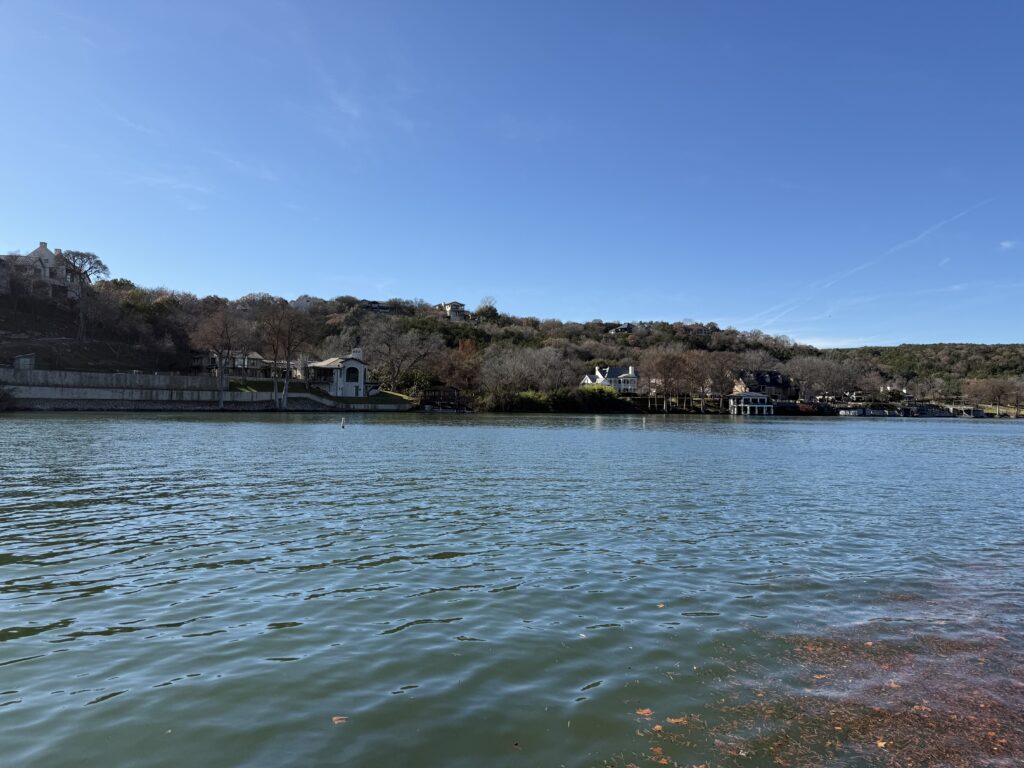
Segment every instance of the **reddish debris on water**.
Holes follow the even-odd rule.
[[[780,638],[785,645],[780,666],[748,668],[728,682],[725,696],[704,712],[670,717],[642,732],[653,743],[643,762],[691,766],[695,757],[721,768],[758,764],[798,768],[822,768],[842,763],[889,768],[940,766],[947,768],[1000,768],[1024,764],[1024,646],[997,632],[977,632],[968,641],[910,629],[895,635],[886,627],[868,625],[828,637],[795,636]],[[622,767],[624,757],[601,764]],[[650,708],[636,713],[653,720]]]

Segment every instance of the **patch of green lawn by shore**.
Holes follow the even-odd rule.
[[[289,384],[289,396],[296,395],[310,394],[339,403],[346,404],[372,403],[377,404],[407,404],[413,402],[411,398],[402,394],[384,390],[368,397],[335,397],[317,387],[310,387],[305,382],[292,380]],[[254,380],[230,381],[230,391],[245,392],[274,392],[274,381],[269,379],[252,379]],[[282,381],[277,380],[277,391],[279,395],[283,395],[284,385]]]

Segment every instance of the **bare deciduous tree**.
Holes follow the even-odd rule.
[[[294,307],[289,307],[286,311],[282,312],[278,328],[278,346],[285,360],[284,383],[282,397],[282,407],[287,409],[290,382],[292,377],[291,362],[309,343],[313,336],[313,326],[307,313]]]
[[[192,343],[199,347],[216,355],[217,364],[219,399],[219,408],[223,409],[227,382],[227,368],[230,364],[231,353],[235,350],[242,333],[242,325],[236,309],[223,299],[213,297],[204,301],[203,313],[192,335]]]
[[[85,306],[88,299],[92,283],[95,279],[109,276],[109,270],[102,260],[93,253],[82,251],[69,250],[62,253],[66,271],[72,284],[77,286],[79,315],[79,319],[77,336],[79,340],[83,340],[85,333]]]
[[[443,340],[438,334],[416,329],[404,330],[400,322],[389,320],[382,320],[372,327],[365,341],[367,355],[375,374],[382,385],[388,388],[395,389],[402,387],[413,374],[434,363],[444,348]]]
[[[286,314],[293,310],[284,299],[267,294],[251,294],[238,301],[250,306],[253,316],[255,338],[264,353],[269,353],[271,360],[272,396],[275,407],[281,407],[278,396],[278,379],[290,371],[290,361],[286,356],[284,372],[280,367],[282,352],[282,333]]]

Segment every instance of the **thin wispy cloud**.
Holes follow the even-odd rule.
[[[154,137],[158,137],[161,135],[159,131],[148,126],[142,124],[129,118],[122,114],[115,114],[115,119],[123,125],[137,132]]]
[[[843,281],[854,275],[863,271],[876,264],[878,260],[871,260],[854,267],[817,283],[812,283],[810,287],[815,288],[827,289],[838,283]]]
[[[361,104],[351,95],[340,90],[334,82],[328,76],[327,81],[328,85],[326,91],[328,99],[341,116],[355,120],[363,118],[364,110]]]
[[[890,246],[877,257],[808,285],[809,292],[802,297],[794,299],[763,311],[743,320],[740,325],[761,324],[762,328],[769,329],[779,320],[820,297],[822,293],[875,266],[890,256],[913,246],[925,240],[949,225],[965,217],[975,210],[991,202],[995,198],[988,198],[972,205],[947,218],[930,225],[913,237]],[[948,263],[948,259],[938,265]],[[1009,244],[1015,241],[1002,241]]]
[[[773,316],[780,312],[786,313],[800,304],[799,301],[792,300],[780,303],[735,322],[736,325],[741,326],[757,323],[764,322],[765,318]]]
[[[1018,245],[1018,241],[1012,240],[1004,240],[999,243],[1000,249],[1005,250],[1010,250],[1015,249]]]
[[[266,181],[277,181],[278,177],[276,173],[269,168],[266,164],[261,161],[242,160],[238,157],[222,151],[209,149],[205,151],[212,156],[217,158],[227,165],[242,174]]]
[[[882,256],[887,256],[912,246],[923,240],[948,225],[962,218],[978,208],[990,203],[995,198],[989,198],[973,205],[948,218],[931,225],[914,237],[890,247]]]
[[[502,138],[511,141],[519,141],[540,142],[559,138],[569,133],[569,129],[565,122],[557,118],[533,118],[507,114],[501,116],[498,121],[498,130]]]
[[[962,282],[927,288],[920,288],[898,291],[879,292],[850,296],[835,300],[829,304],[828,308],[820,313],[796,318],[791,318],[786,329],[779,331],[793,337],[804,339],[800,329],[815,328],[817,323],[830,318],[844,311],[876,303],[892,305],[918,299],[940,295],[950,296],[957,295],[992,295],[1015,287],[996,281],[972,282]]]
[[[865,262],[853,268],[812,286],[826,289],[853,276],[877,264],[885,258],[919,243],[951,224],[966,216],[974,210],[991,202],[993,197],[979,202],[947,218],[933,224],[926,228],[910,239],[894,244],[883,252],[880,257]]]
[[[192,192],[207,195],[213,193],[210,188],[183,178],[171,175],[134,175],[127,178],[128,183],[180,192]]]
[[[283,12],[281,19],[292,50],[299,52],[299,63],[310,80],[305,84],[311,99],[290,102],[288,108],[294,110],[302,121],[345,149],[378,136],[383,128],[412,137],[416,135],[423,122],[406,108],[410,101],[423,95],[422,89],[410,82],[410,71],[403,68],[385,74],[375,73],[371,76],[356,58],[338,56],[336,49],[326,55],[322,36],[311,22],[306,3],[283,3],[280,7]]]
[[[179,201],[186,210],[193,212],[198,212],[207,210],[208,206],[204,203],[194,199],[180,199]]]

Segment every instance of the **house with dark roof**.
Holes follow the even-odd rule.
[[[774,400],[794,401],[799,399],[800,387],[790,377],[775,370],[765,371],[742,371],[734,382],[733,392],[753,392],[763,394]]]
[[[442,313],[443,317],[452,322],[462,322],[470,320],[472,316],[463,303],[455,301],[449,301],[437,305],[437,309]]]
[[[598,385],[611,387],[621,394],[636,394],[639,376],[634,366],[610,366],[606,367],[596,366],[594,373],[585,375],[581,381],[580,386]]]
[[[229,378],[252,379],[259,379],[270,378],[275,374],[275,364],[256,351],[246,351],[230,350],[224,357],[224,375]],[[193,352],[190,366],[193,373],[208,373],[214,376],[220,376],[221,355],[217,351],[211,350],[198,350]],[[278,370],[284,365],[280,364]]]

